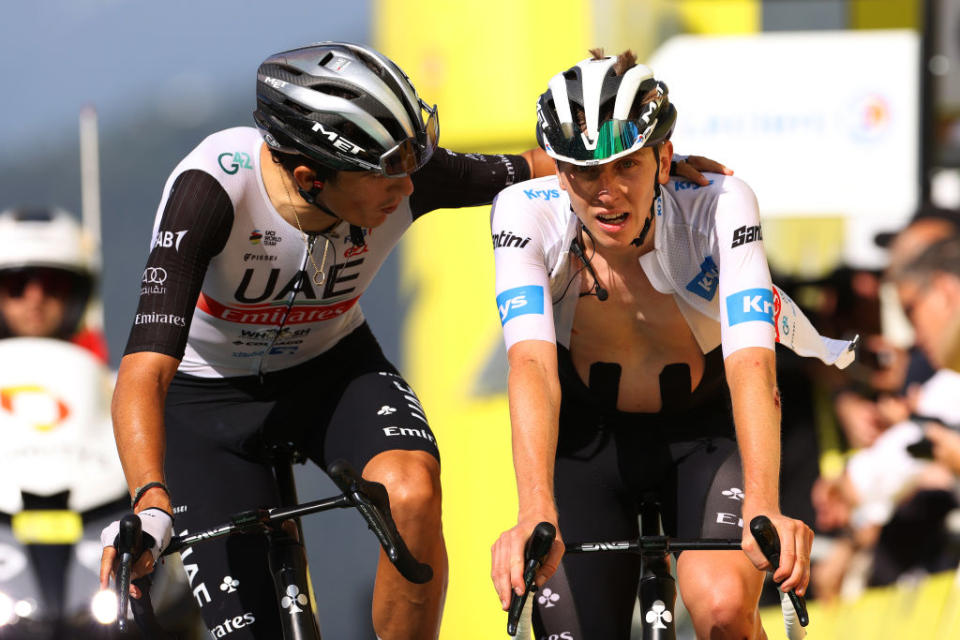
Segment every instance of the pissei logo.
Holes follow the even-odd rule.
[[[249,154],[242,152],[223,152],[218,157],[218,163],[221,169],[226,173],[230,175],[236,174],[241,169],[253,169],[250,156]]]

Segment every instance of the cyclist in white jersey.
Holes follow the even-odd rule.
[[[764,253],[756,199],[746,183],[729,176],[708,173],[709,186],[668,178],[676,110],[667,98],[667,88],[629,52],[614,58],[597,53],[552,79],[538,103],[538,142],[557,163],[557,174],[509,187],[497,196],[491,216],[497,300],[510,366],[508,383],[519,506],[518,524],[501,535],[492,549],[492,579],[505,610],[512,590],[522,591],[523,546],[537,522],[550,521],[566,539],[624,539],[637,536],[638,501],[651,491],[661,503],[666,531],[682,537],[740,537],[745,552],[687,551],[677,558],[680,588],[699,638],[763,638],[756,609],[766,562],[743,523],[760,513],[769,516],[780,533],[782,553],[774,578],[802,594],[808,585],[812,532],[804,523],[781,515],[778,500],[780,402],[775,377],[774,343],[842,368],[853,359],[852,343],[822,338],[787,296],[773,285]],[[620,558],[563,557],[563,539],[557,538],[537,582],[551,590],[534,611],[538,637],[628,639],[639,569],[638,563]]]

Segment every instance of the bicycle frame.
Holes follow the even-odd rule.
[[[645,500],[640,504],[641,534],[636,540],[566,543],[566,553],[630,553],[641,555],[641,572],[638,587],[638,594],[642,615],[642,640],[676,640],[675,620],[673,614],[676,601],[676,582],[670,571],[668,553],[689,550],[741,550],[741,541],[730,539],[677,539],[661,535],[659,504],[653,500]],[[751,521],[750,528],[762,551],[774,568],[779,565],[779,537],[767,517],[759,516]],[[794,607],[788,620],[788,611],[784,608],[785,620],[789,635],[792,628],[798,629],[797,634],[801,634],[808,621],[804,600],[791,591],[789,595]],[[508,626],[510,635],[516,632],[520,609],[526,596],[526,591],[523,596],[512,596]],[[525,573],[526,590],[533,590],[533,577],[546,552],[540,558],[530,557],[529,550],[525,562],[532,568],[528,581]],[[540,523],[537,529],[546,524],[552,532],[553,527],[547,523]],[[793,621],[799,621],[799,627],[793,627]],[[552,534],[545,548],[554,540]]]
[[[410,553],[396,529],[390,513],[388,496],[382,485],[362,480],[348,464],[339,460],[330,465],[328,473],[343,493],[339,496],[298,504],[292,466],[296,454],[273,462],[282,506],[277,508],[249,510],[232,516],[230,523],[185,536],[173,538],[163,554],[168,555],[200,542],[239,532],[265,531],[268,536],[268,564],[275,588],[284,640],[321,640],[319,625],[313,610],[305,550],[302,543],[301,516],[337,508],[356,508],[365,519],[389,558],[405,578],[420,585],[433,578],[430,566],[418,562]],[[130,602],[137,623],[147,638],[169,638],[157,622],[149,598],[149,575],[134,582],[141,590],[144,596]],[[138,544],[125,543],[122,536],[118,548],[126,544],[124,553],[130,558],[139,556]],[[121,533],[126,522],[134,521],[139,535],[139,519],[131,513],[121,521]],[[284,529],[283,523],[291,519],[297,525],[297,536]],[[123,565],[118,572],[118,589],[124,593],[123,569]]]
[[[643,640],[676,640],[675,621],[673,614],[676,600],[676,583],[671,573],[668,554],[675,551],[696,550],[741,550],[740,540],[724,539],[674,539],[661,535],[659,509],[657,503],[643,502],[640,509],[641,525],[640,538],[628,541],[571,543],[566,545],[566,553],[619,552],[639,554],[641,558],[641,575],[638,587],[638,594],[643,620]]]

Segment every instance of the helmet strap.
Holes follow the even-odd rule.
[[[654,196],[652,200],[649,213],[641,230],[636,238],[631,241],[631,245],[638,247],[642,246],[651,227],[655,214],[657,203],[661,196],[661,187],[659,181],[660,164],[659,149],[659,145],[655,145],[654,149],[656,164],[656,170],[654,178]]]

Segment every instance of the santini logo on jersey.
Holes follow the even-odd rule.
[[[554,198],[560,198],[560,193],[558,189],[542,190],[524,189],[523,192],[529,200],[540,199],[548,201]]]
[[[530,239],[529,237],[523,238],[514,234],[509,231],[502,231],[498,234],[492,234],[493,248],[495,249],[503,247],[510,247],[523,248],[529,243]]]
[[[772,289],[756,288],[746,290],[727,296],[726,302],[729,325],[732,326],[743,322],[762,321],[774,325],[774,312],[775,308]]]
[[[700,266],[700,272],[687,284],[686,289],[703,298],[709,301],[713,299],[716,293],[718,282],[718,268],[711,256],[707,256]]]
[[[529,285],[504,291],[497,296],[497,301],[502,326],[515,317],[527,314],[544,314],[544,291],[542,286]]]
[[[741,226],[734,231],[731,248],[735,248],[744,244],[751,243],[755,241],[762,240],[762,233],[761,228],[758,224],[753,226]]]

